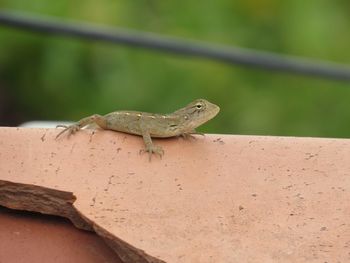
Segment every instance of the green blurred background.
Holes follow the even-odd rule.
[[[229,65],[202,59],[189,58],[122,46],[76,39],[43,35],[0,26],[0,125],[14,126],[29,120],[76,120],[94,113],[104,114],[116,110],[127,109],[167,113],[179,108],[197,98],[205,98],[221,106],[221,114],[199,130],[205,132],[239,134],[337,137],[350,137],[350,83],[260,70]],[[126,28],[227,45],[237,46],[350,64],[350,0],[289,0],[279,1],[275,0],[159,1],[150,0],[116,1],[108,0],[94,1],[0,0],[0,7],[40,15],[50,15],[65,19]]]

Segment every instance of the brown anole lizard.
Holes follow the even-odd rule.
[[[69,136],[84,127],[95,124],[102,129],[117,131],[142,136],[145,144],[145,149],[141,150],[143,152],[148,152],[150,159],[153,153],[157,154],[161,157],[164,153],[163,149],[159,146],[153,144],[151,138],[164,138],[178,136],[182,136],[185,138],[197,133],[195,129],[204,123],[208,121],[217,115],[220,109],[218,106],[204,99],[197,99],[186,106],[170,114],[157,114],[134,111],[116,111],[102,116],[97,114],[84,118],[69,126],[63,125],[56,126],[65,128],[55,137],[57,138],[64,133],[67,132]]]

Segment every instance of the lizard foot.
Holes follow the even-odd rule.
[[[152,154],[156,154],[160,156],[161,159],[164,154],[164,150],[159,146],[155,145],[151,145],[151,146],[145,148],[147,149],[142,149],[140,150],[140,154],[142,154],[146,152],[148,152],[149,156],[149,161],[151,161]]]
[[[205,136],[205,134],[196,132],[191,132],[187,133],[184,133],[180,134],[181,137],[186,140],[190,139],[194,140],[198,139],[194,136],[193,135],[193,134],[197,134],[203,136]]]
[[[65,128],[61,132],[57,134],[56,138],[57,140],[59,136],[60,137],[63,133],[68,132],[68,137],[81,129],[80,128],[77,124],[73,124],[68,126],[64,125],[57,125],[56,128],[61,127]]]
[[[184,133],[180,134],[180,136],[181,137],[185,140],[196,140],[196,137],[189,133]]]

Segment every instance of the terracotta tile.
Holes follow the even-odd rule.
[[[41,215],[36,213],[15,211],[0,207],[0,263],[25,263],[29,262],[64,263],[75,262],[93,263],[110,262],[121,263],[122,261],[116,258],[115,252],[107,246],[101,238],[92,232],[79,230],[73,226],[70,222],[65,219],[57,217]]]
[[[144,146],[140,137],[107,131],[83,131],[69,138],[53,139],[58,131],[53,129],[0,128],[0,203],[4,206],[62,215],[72,220],[77,227],[93,229],[106,240],[125,262],[320,262],[345,262],[350,260],[350,208],[350,140],[310,138],[210,135],[187,141],[178,138],[155,141],[165,149],[163,160],[154,157],[150,163],[146,155],[139,155],[139,149]]]

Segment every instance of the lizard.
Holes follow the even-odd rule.
[[[68,137],[86,126],[88,127],[94,125],[106,130],[110,130],[142,136],[145,145],[145,149],[140,150],[140,153],[145,152],[149,152],[149,161],[151,158],[152,154],[158,154],[161,158],[165,151],[159,146],[152,143],[152,138],[165,138],[179,136],[186,138],[192,137],[192,134],[200,134],[195,129],[216,116],[220,110],[220,107],[204,99],[197,99],[184,107],[169,114],[158,114],[135,111],[116,111],[103,115],[95,114],[82,119],[77,122],[70,125],[58,125],[56,126],[65,128],[57,134],[56,139],[66,132],[68,133]]]

